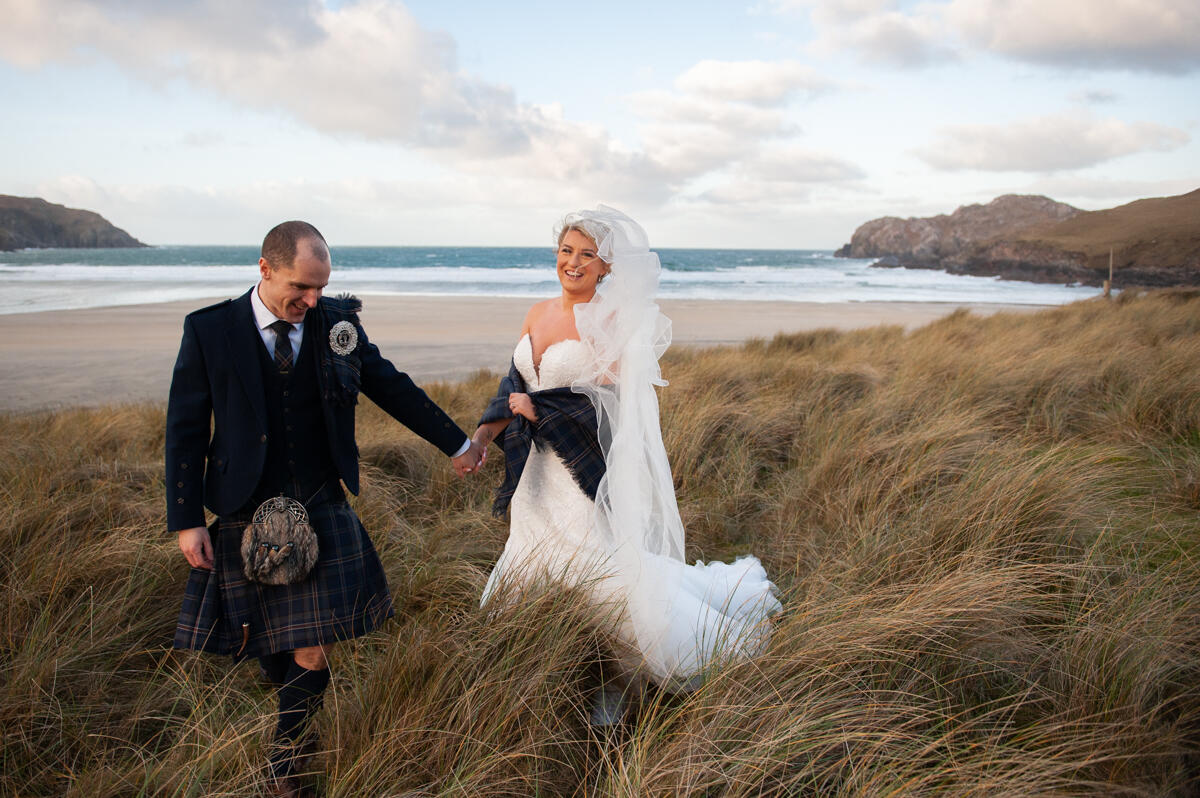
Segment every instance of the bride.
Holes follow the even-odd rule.
[[[766,618],[781,608],[761,563],[751,555],[730,563],[684,563],[684,534],[660,428],[655,386],[663,386],[658,361],[670,342],[670,323],[654,302],[661,266],[641,226],[617,210],[603,206],[566,215],[557,231],[557,272],[562,295],[535,304],[526,315],[510,369],[472,437],[485,448],[494,439],[505,452],[506,481],[498,489],[494,512],[510,514],[510,535],[481,597],[485,604],[503,582],[519,586],[549,579],[584,588],[598,605],[616,608],[623,682],[648,678],[670,690],[694,688],[707,666],[726,657],[754,655],[767,647],[770,631]]]

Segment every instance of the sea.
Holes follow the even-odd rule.
[[[830,303],[851,302],[931,302],[961,304],[986,303],[1057,305],[1097,295],[1098,288],[1031,283],[951,274],[935,270],[872,267],[873,260],[835,258],[830,250],[660,249],[660,298],[735,301],[763,300]],[[0,252],[0,314],[7,314],[238,296],[257,280],[257,246],[159,246],[133,249],[47,249]],[[553,251],[547,247],[338,247],[333,252],[334,269],[327,294],[434,296],[549,297],[558,293]]]

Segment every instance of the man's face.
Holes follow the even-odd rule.
[[[266,307],[277,317],[294,324],[302,322],[307,311],[316,305],[330,277],[331,265],[324,246],[310,239],[298,241],[296,256],[290,268],[284,267],[273,269],[263,258],[259,261],[261,281],[258,294]]]

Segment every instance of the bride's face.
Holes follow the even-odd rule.
[[[565,291],[574,294],[590,294],[594,292],[601,277],[607,273],[608,265],[597,255],[596,246],[590,237],[577,230],[568,230],[563,236],[557,251],[557,269],[558,277]]]

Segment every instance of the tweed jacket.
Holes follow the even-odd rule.
[[[268,409],[257,350],[265,346],[254,322],[249,290],[236,300],[228,300],[187,315],[169,394],[165,439],[167,522],[171,532],[205,525],[204,506],[221,517],[236,513],[251,497],[262,475],[267,453]],[[355,440],[355,407],[359,390],[396,419],[448,455],[453,455],[468,437],[405,373],[398,371],[369,340],[357,317],[358,303],[324,297],[305,315],[304,332],[321,350],[318,372],[332,469],[353,494],[359,491],[358,450]],[[347,362],[329,356],[329,329],[340,320],[353,324],[359,340]]]

